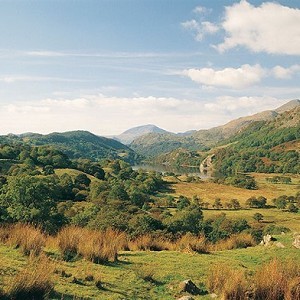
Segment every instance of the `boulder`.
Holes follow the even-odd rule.
[[[273,241],[276,241],[276,239],[269,234],[268,234],[264,236],[263,235],[263,239],[260,244],[263,245],[267,246],[271,244],[270,243]]]
[[[295,237],[294,235],[294,240],[292,244],[295,248],[300,249],[300,235],[296,235]]]
[[[183,280],[185,281],[180,282],[179,286],[180,290],[180,292],[186,292],[190,294],[195,295],[201,294],[201,290],[189,279],[187,280]]]

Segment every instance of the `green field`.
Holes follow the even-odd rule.
[[[65,262],[60,260],[56,249],[45,248],[45,253],[50,257],[56,267],[53,277],[55,284],[55,294],[50,298],[55,299],[164,299],[175,299],[179,292],[178,284],[185,279],[190,279],[205,291],[205,285],[206,277],[210,267],[215,264],[227,263],[233,268],[240,268],[251,274],[261,264],[275,257],[282,259],[290,258],[295,263],[300,263],[299,249],[292,248],[292,235],[281,235],[276,238],[284,244],[285,248],[257,246],[251,248],[216,252],[209,254],[182,253],[172,251],[150,252],[120,252],[119,262],[101,265],[88,262],[82,259],[72,262]],[[0,263],[1,281],[3,288],[7,289],[13,276],[27,264],[28,258],[20,254],[18,250],[2,245],[0,249],[1,258]],[[210,295],[205,294],[193,297],[196,299],[210,299]],[[89,281],[85,278],[93,275],[93,280]],[[96,287],[95,281],[101,282],[101,286]],[[147,279],[148,275],[152,280]]]

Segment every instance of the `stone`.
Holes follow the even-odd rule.
[[[193,295],[197,295],[201,294],[201,291],[190,279],[182,281],[179,285],[180,291],[181,292],[186,292]]]
[[[276,242],[275,245],[276,247],[281,248],[285,248],[285,246],[280,242]]]
[[[292,244],[295,248],[300,249],[300,235],[295,235],[294,238],[294,240]]]
[[[276,239],[269,234],[268,234],[264,236],[263,235],[263,239],[260,244],[263,245],[268,246],[272,241],[276,241]]]
[[[180,300],[194,300],[194,298],[190,296],[184,296],[180,298],[177,299]]]

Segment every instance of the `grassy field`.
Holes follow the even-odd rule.
[[[266,181],[267,177],[275,176],[277,174],[259,174],[250,174],[254,177],[258,184],[258,190],[250,190],[239,188],[233,186],[213,183],[208,181],[198,182],[188,182],[180,181],[174,182],[174,178],[170,177],[166,180],[170,182],[170,187],[173,191],[171,195],[176,196],[182,195],[191,198],[196,195],[205,201],[212,203],[216,198],[220,198],[224,202],[234,199],[238,199],[242,205],[244,204],[247,199],[253,196],[255,197],[262,196],[266,197],[270,203],[271,199],[275,198],[281,195],[294,195],[298,192],[300,192],[300,175],[291,175],[292,180],[292,184],[273,184]]]
[[[205,288],[206,277],[211,266],[215,264],[227,263],[233,268],[246,270],[250,274],[261,264],[275,257],[282,259],[288,258],[300,264],[299,250],[291,246],[292,240],[292,235],[281,235],[276,238],[287,247],[283,248],[258,246],[252,248],[215,252],[211,254],[193,254],[170,251],[152,252],[120,252],[119,262],[103,265],[95,264],[82,259],[71,262],[64,262],[59,259],[59,254],[57,249],[46,248],[45,252],[53,262],[55,271],[53,277],[56,293],[51,299],[134,299],[175,299],[178,294],[178,285],[182,280],[191,279],[197,286]],[[20,254],[19,250],[1,245],[0,250],[1,258],[0,263],[1,285],[6,290],[10,284],[12,277],[25,267],[29,259]],[[211,299],[208,294],[193,297],[197,299]]]

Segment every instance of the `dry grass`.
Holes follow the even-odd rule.
[[[78,255],[80,255],[86,259],[96,263],[111,261],[116,261],[117,259],[118,251],[124,249],[127,245],[127,239],[125,234],[113,230],[99,231],[91,230],[84,228],[70,226],[64,228],[58,233],[57,238],[58,242],[57,243],[60,250],[65,260],[69,260],[74,258]]]
[[[208,245],[204,236],[195,236],[189,233],[187,233],[177,240],[174,244],[174,250],[180,251],[183,252],[191,252],[204,253],[208,253]]]
[[[9,232],[8,237],[6,242],[10,245],[20,249],[23,254],[28,255],[33,255],[38,256],[41,252],[45,244],[45,236],[40,229],[28,224],[17,224],[8,228]]]
[[[163,237],[155,237],[149,234],[150,235],[143,235],[138,237],[133,240],[128,241],[128,246],[129,250],[134,251],[155,251],[170,250],[173,248],[173,244],[169,241],[166,239],[161,238]]]
[[[232,199],[237,199],[243,207],[247,199],[251,197],[258,197],[262,195],[267,198],[269,203],[271,199],[279,197],[281,195],[295,195],[297,191],[299,191],[298,187],[300,180],[300,175],[288,175],[292,178],[293,184],[273,184],[266,181],[266,177],[270,177],[270,174],[256,173],[250,175],[255,177],[255,180],[258,182],[259,188],[258,190],[249,190],[221,184],[206,181],[204,182],[197,182],[190,183],[184,182],[178,182],[171,184],[170,188],[171,188],[175,191],[175,196],[183,195],[191,199],[195,194],[205,202],[213,203],[216,198],[220,198],[222,201],[222,203],[228,202]],[[273,177],[277,174],[272,174]],[[174,196],[174,194],[170,195]]]
[[[53,264],[45,257],[39,257],[38,259],[30,260],[29,265],[21,271],[14,277],[9,288],[7,295],[9,299],[21,300],[28,299],[48,299],[49,295],[53,289],[54,285],[52,281],[52,274],[54,270]]]
[[[75,258],[78,254],[78,246],[80,241],[85,233],[83,229],[78,227],[72,226],[67,226],[69,227],[65,227],[58,233],[57,238],[57,244],[62,255],[64,259],[68,261],[69,260]]]
[[[300,266],[291,261],[283,263],[277,259],[273,259],[272,261],[261,266],[255,274],[253,280],[255,288],[255,299],[258,300],[262,299],[266,300],[283,299],[287,298],[292,296],[292,300],[300,296],[296,294],[300,289],[299,282],[300,270]]]
[[[222,299],[231,300],[242,300],[246,299],[247,285],[244,271],[233,269],[226,264],[221,264],[219,265],[214,265],[210,270],[209,274],[207,278],[207,287],[209,291],[217,294],[222,295]]]
[[[256,245],[255,241],[251,235],[246,233],[241,233],[239,234],[235,234],[224,240],[219,241],[215,244],[210,245],[210,250],[213,251],[231,250],[234,249],[252,247]]]

